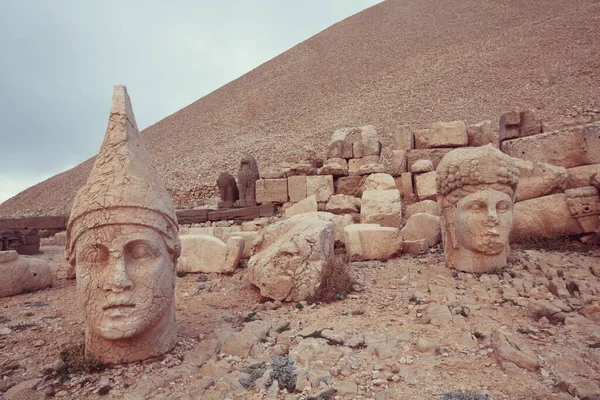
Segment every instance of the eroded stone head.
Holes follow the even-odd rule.
[[[125,86],[115,86],[106,136],[86,184],[77,194],[67,228],[65,256],[76,269],[78,296],[85,313],[86,329],[86,352],[104,362],[115,363],[139,360],[159,355],[171,349],[176,340],[174,287],[176,265],[181,249],[175,212],[171,199],[159,178],[139,134]]]
[[[441,208],[443,238],[445,255],[448,266],[466,272],[481,273],[490,272],[505,265],[509,250],[508,238],[513,222],[513,206],[514,196],[518,182],[519,171],[511,158],[490,145],[481,147],[455,149],[444,156],[437,168],[437,198]]]

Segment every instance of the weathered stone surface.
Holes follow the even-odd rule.
[[[306,184],[307,196],[316,196],[316,200],[319,202],[327,202],[334,193],[333,177],[330,175],[320,175],[316,176],[306,176]]]
[[[554,193],[564,191],[568,175],[567,169],[544,163],[527,161],[515,157],[513,161],[519,170],[519,182],[515,196],[515,201],[521,201],[543,196]]]
[[[365,175],[381,173],[386,173],[386,169],[384,165],[383,164],[375,163],[369,163],[371,164],[366,164],[361,166],[356,173],[358,175]]]
[[[410,172],[414,174],[421,173],[425,173],[434,171],[433,163],[429,160],[418,160],[413,163],[411,167]]]
[[[353,158],[359,158],[369,156],[379,156],[381,152],[381,144],[378,137],[377,132],[375,126],[370,125],[360,127],[360,138],[353,143]]]
[[[182,254],[176,270],[188,273],[231,273],[236,269],[242,256],[245,245],[243,238],[239,236],[231,236],[226,243],[219,238],[207,235],[181,235]]]
[[[284,203],[288,201],[287,179],[260,179],[255,183],[256,189],[256,202],[261,203],[266,203],[270,202],[275,203]]]
[[[390,190],[370,190],[363,193],[361,205],[361,222],[365,223],[378,224],[382,226],[400,227],[402,218],[402,208],[400,198],[400,192],[395,188]]]
[[[40,290],[52,286],[53,281],[50,268],[44,260],[26,257],[20,257],[16,251],[12,250],[0,251],[0,297],[13,296],[28,291]]]
[[[220,205],[225,208],[232,207],[235,202],[239,200],[239,194],[237,185],[234,177],[230,173],[224,172],[219,175],[217,182],[217,185],[219,188],[221,203]]]
[[[511,156],[534,162],[538,161],[566,168],[600,163],[600,122],[571,128],[560,131],[545,133],[527,137],[504,141],[501,145],[502,151]]]
[[[284,177],[297,176],[302,176],[313,175],[317,173],[317,169],[312,162],[304,161],[298,162],[283,162],[279,165],[283,173]]]
[[[434,149],[416,149],[408,152],[407,157],[407,170],[411,171],[410,170],[413,164],[418,160],[424,160],[424,159],[432,161],[434,168],[436,168],[441,160],[446,154],[452,150],[451,148],[436,148]]]
[[[314,212],[295,215],[288,220],[293,221],[301,221],[307,219],[317,219],[323,221],[332,223],[334,226],[334,236],[335,244],[339,245],[343,244],[344,238],[344,228],[348,225],[353,224],[353,220],[352,216],[347,214],[341,215],[337,215],[327,212],[317,211],[319,212]]]
[[[255,253],[250,259],[248,267],[248,278],[250,282],[259,288],[262,296],[282,301],[298,301],[310,299],[317,297],[324,278],[329,277],[335,264],[334,245],[334,227],[332,223],[312,218],[296,219],[305,215],[298,215],[296,218],[278,222],[268,226],[262,230],[255,246]]]
[[[333,132],[331,141],[328,149],[327,158],[341,158],[346,159],[353,158],[353,143],[360,138],[360,129],[356,128],[343,128]]]
[[[238,175],[239,203],[242,206],[250,206],[255,205],[257,201],[256,198],[257,195],[256,190],[256,183],[260,178],[258,166],[255,158],[249,154],[245,154],[241,159],[238,171]]]
[[[473,147],[477,147],[496,143],[497,147],[497,141],[495,140],[491,126],[491,121],[487,120],[476,124],[472,124],[467,126],[468,145]]]
[[[285,219],[295,215],[310,212],[318,212],[317,198],[314,194],[302,200],[284,211]]]
[[[377,173],[367,176],[364,182],[363,189],[364,191],[371,190],[381,190],[396,189],[396,185],[394,179],[391,175],[383,173]]]
[[[353,158],[348,161],[348,171],[349,175],[362,175],[360,172],[361,168],[365,167],[366,168],[371,165],[379,165],[380,157],[377,155],[370,155],[372,156],[367,156],[360,158]]]
[[[536,116],[534,110],[525,110],[520,112],[520,118],[519,137],[524,137],[539,134],[542,132],[542,124],[540,120]]]
[[[458,147],[467,146],[468,142],[467,130],[464,121],[455,121],[451,122],[437,122],[432,124],[430,129],[417,130],[414,132],[416,149],[424,149],[444,147]]]
[[[276,167],[264,167],[259,176],[263,178],[261,179],[280,179],[285,178],[284,172],[283,171],[279,166],[274,166]]]
[[[571,216],[567,202],[566,194],[561,193],[518,202],[514,206],[514,224],[510,236],[510,241],[515,241],[533,238],[546,238],[571,235],[583,233],[581,228],[575,218]]]
[[[402,193],[402,198],[406,201],[412,201],[412,199],[415,194],[414,190],[413,185],[412,173],[408,172],[401,174],[401,179],[400,177]]]
[[[429,249],[429,247],[427,239],[411,240],[403,240],[403,251],[408,254],[414,255],[425,254]]]
[[[422,239],[427,239],[429,246],[434,246],[441,242],[441,228],[440,217],[424,213],[418,213],[411,216],[401,231],[403,240],[414,241]]]
[[[576,219],[583,233],[584,232],[597,232],[600,227],[600,196],[599,189],[593,186],[589,186],[585,187],[568,189],[565,190],[565,194],[569,211],[572,217]]]
[[[326,205],[326,211],[335,214],[357,213],[359,211],[361,200],[355,197],[342,194],[337,194],[332,196],[329,200]]]
[[[223,239],[229,245],[229,239],[235,236],[241,237],[244,239],[243,244],[243,250],[240,257],[242,259],[249,259],[253,253],[252,250],[255,243],[258,237],[258,231],[241,231],[239,232],[232,232],[226,235]]]
[[[600,173],[600,164],[591,164],[567,169],[567,173],[568,175],[566,184],[566,188],[575,188],[588,186],[592,185],[592,179],[596,174]]]
[[[287,178],[287,185],[289,201],[296,203],[306,198],[307,196],[307,189],[306,176],[291,176]]]
[[[7,391],[3,395],[3,399],[8,400],[43,400],[47,398],[44,392],[35,390],[36,386],[42,381],[38,378],[34,378],[20,383],[14,386]]]
[[[425,213],[436,216],[440,216],[440,208],[439,204],[435,201],[431,200],[426,200],[406,206],[406,218],[408,219],[412,216],[419,213]]]
[[[513,204],[514,194],[517,187],[519,171],[512,159],[490,145],[485,146],[460,149],[456,149],[446,155],[437,167],[437,199],[441,209],[444,252],[447,265],[461,271],[473,273],[487,273],[505,267],[510,250],[508,240],[513,224]]]
[[[77,193],[68,223],[65,256],[76,269],[78,295],[85,314],[85,353],[105,363],[117,363],[130,362],[158,356],[172,349],[176,342],[175,305],[175,266],[181,250],[174,206],[155,169],[139,133],[128,94],[124,86],[115,86],[106,135],[86,183]]]
[[[560,380],[557,385],[558,388],[581,400],[597,400],[600,396],[600,387],[597,380],[578,376],[567,376]]]
[[[397,127],[392,133],[393,138],[396,150],[402,150],[409,151],[415,148],[413,130],[411,126],[407,125]]]
[[[348,175],[348,164],[346,160],[342,158],[329,158],[322,167],[318,169],[318,175],[344,176]]]
[[[387,227],[383,227],[377,224],[356,224],[346,226],[344,230],[344,241],[347,254],[352,261],[367,260],[387,260],[400,253],[402,249],[402,237],[398,228]]]
[[[239,332],[235,332],[228,336],[221,348],[221,352],[228,355],[243,357],[247,357],[250,355],[252,348],[256,345],[260,345],[260,343],[267,335],[271,327],[267,322],[261,321],[252,321],[245,324],[244,328]]]
[[[414,175],[416,189],[416,193],[418,197],[421,201],[429,199],[432,200],[436,198],[436,171],[422,174]]]
[[[423,316],[424,320],[430,323],[435,326],[444,326],[452,321],[452,315],[448,307],[448,306],[436,303],[431,303],[424,309]]]
[[[364,181],[365,177],[359,176],[350,176],[346,177],[342,177],[338,178],[335,182],[335,194],[343,194],[358,197],[362,196],[362,185]]]
[[[519,367],[531,371],[536,371],[539,367],[539,361],[537,356],[525,342],[519,338],[515,336],[499,330],[497,330],[492,335],[492,345],[499,362],[505,360],[513,363]]]
[[[392,176],[400,176],[402,173],[407,172],[407,150],[392,150]]]
[[[205,339],[196,345],[191,351],[186,354],[186,361],[195,366],[200,366],[206,362],[212,357],[218,353],[221,347],[221,343],[216,339]]]

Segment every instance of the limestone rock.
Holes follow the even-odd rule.
[[[316,219],[332,223],[334,226],[334,239],[336,245],[340,245],[344,243],[344,228],[348,225],[353,224],[353,217],[347,214],[341,215],[335,215],[329,212],[320,212],[315,212],[299,214],[290,218],[289,220],[294,221],[300,221],[306,219]]]
[[[434,169],[433,164],[431,160],[416,160],[412,165],[410,171],[414,174],[421,173],[425,173],[434,171]]]
[[[413,200],[412,199],[415,194],[413,184],[412,173],[407,172],[401,174],[400,181],[401,183],[402,197],[406,203]]]
[[[400,176],[401,173],[407,172],[407,152],[404,150],[392,150],[392,176]]]
[[[243,250],[240,257],[242,259],[249,259],[253,253],[252,252],[253,247],[258,237],[258,231],[242,231],[238,232],[232,232],[226,235],[224,239],[229,244],[229,239],[234,236],[243,237],[244,243]]]
[[[425,213],[436,216],[440,216],[440,207],[437,201],[429,200],[425,200],[417,203],[411,204],[406,207],[406,218],[409,218],[415,214],[421,213]]]
[[[265,338],[271,327],[269,323],[262,321],[251,321],[253,322],[248,322],[240,332],[234,332],[226,339],[221,348],[222,353],[234,356],[243,357],[248,357],[250,354],[253,346],[259,344],[261,340]]]
[[[568,188],[576,188],[588,186],[593,185],[592,182],[593,177],[600,172],[600,164],[592,164],[583,166],[575,167],[567,169],[568,176],[566,186]]]
[[[515,336],[499,330],[497,330],[492,335],[492,345],[499,362],[503,360],[511,362],[520,367],[530,371],[536,371],[539,367],[539,361],[537,356],[525,342]]]
[[[491,127],[491,121],[487,120],[476,124],[468,125],[467,127],[468,145],[473,147],[477,147],[486,145],[491,143],[493,144],[495,143],[497,148],[497,137],[495,141]]]
[[[344,194],[337,194],[332,196],[331,196],[329,200],[326,205],[326,211],[335,214],[358,213],[360,206],[361,200],[353,196],[349,196]]]
[[[441,160],[446,154],[452,150],[451,148],[437,148],[435,149],[416,149],[408,152],[407,157],[407,168],[410,172],[411,167],[416,161],[426,159],[431,161],[435,169]]]
[[[368,190],[363,193],[361,205],[361,222],[368,223],[380,224],[381,226],[400,227],[402,218],[402,207],[400,199],[400,192],[396,189],[388,190]]]
[[[348,175],[348,164],[346,160],[342,158],[329,158],[322,167],[318,169],[318,175],[344,176]]]
[[[288,196],[287,179],[259,179],[256,183],[256,202],[261,203],[284,203],[288,201]]]
[[[366,178],[362,176],[354,176],[342,177],[338,178],[335,182],[335,194],[343,194],[358,197],[362,196],[363,189],[362,186],[363,183]]]
[[[284,213],[286,218],[299,214],[310,212],[318,212],[317,197],[314,195],[312,195],[287,208]]]
[[[544,163],[527,161],[514,157],[513,161],[519,170],[519,182],[515,196],[515,201],[521,201],[544,196],[552,193],[561,192],[565,189],[568,176],[567,169]]]
[[[413,130],[411,126],[407,125],[403,125],[398,127],[392,131],[392,135],[396,149],[399,150],[409,151],[415,148],[414,137]]]
[[[564,378],[558,382],[557,387],[581,400],[597,400],[600,396],[600,386],[596,380],[588,378],[575,376],[570,376]]]
[[[421,239],[412,241],[403,239],[403,252],[413,255],[417,255],[426,253],[429,249],[429,247],[427,239]]]
[[[333,132],[331,142],[330,140],[327,156],[327,158],[339,158],[346,159],[353,158],[353,143],[360,138],[360,130],[357,128],[342,128]]]
[[[436,171],[422,174],[415,175],[415,180],[416,192],[418,197],[421,201],[429,199],[432,200],[436,199]]]
[[[360,127],[360,138],[353,143],[353,157],[358,158],[369,156],[379,156],[381,152],[381,144],[378,137],[377,132],[375,126],[370,125]]]
[[[307,185],[306,176],[291,176],[287,178],[287,185],[289,201],[296,203],[306,198],[307,196]]]
[[[281,179],[285,178],[285,176],[283,170],[278,166],[274,166],[276,167],[265,167],[260,174],[260,176],[264,179]]]
[[[434,246],[441,242],[441,226],[440,217],[425,213],[418,213],[411,216],[401,231],[403,240],[413,241],[423,239],[427,239],[429,246]]]
[[[256,253],[250,258],[248,269],[248,278],[250,282],[259,288],[262,296],[282,301],[298,301],[316,298],[323,283],[323,279],[328,277],[334,267],[335,260],[334,249],[334,227],[332,223],[312,218],[284,220],[268,226],[263,230],[255,246]],[[303,213],[295,217],[304,217]]]
[[[425,129],[414,132],[416,149],[423,149],[443,147],[458,147],[467,146],[468,142],[467,130],[464,121],[455,121],[451,122],[437,122],[432,124],[431,129]]]
[[[400,253],[402,249],[402,237],[398,228],[389,227],[385,227],[375,224],[353,224],[345,227],[344,232],[344,241],[347,254],[352,261],[369,260],[387,260]]]
[[[333,177],[330,175],[319,175],[315,176],[306,176],[306,188],[307,196],[316,196],[316,202],[327,202],[334,193]]]
[[[370,156],[366,156],[361,158],[353,158],[349,160],[348,165],[348,171],[349,175],[367,175],[364,172],[366,169],[371,168],[372,165],[379,165],[380,157],[377,155]],[[380,172],[385,172],[383,171],[377,171]]]
[[[231,236],[226,243],[215,237],[207,235],[181,235],[182,251],[182,255],[177,266],[178,271],[189,273],[232,273],[237,267],[244,251],[244,239],[239,236]]]
[[[0,297],[4,297],[16,295],[24,292],[44,289],[51,286],[53,282],[50,268],[44,260],[28,257],[19,256],[15,250],[0,251]]]
[[[371,175],[367,176],[363,185],[364,191],[371,190],[381,190],[396,189],[396,185],[394,179],[391,175],[383,173],[376,173]]]
[[[447,306],[436,303],[430,303],[425,309],[423,313],[423,318],[433,325],[436,326],[444,326],[452,321],[452,314]]]
[[[44,392],[35,390],[41,380],[39,378],[35,378],[20,383],[14,386],[7,391],[3,395],[3,399],[8,400],[42,400],[46,399]]]

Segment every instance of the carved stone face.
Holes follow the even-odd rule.
[[[78,240],[76,246],[76,260],[77,288],[80,300],[85,310],[86,323],[93,334],[108,340],[114,340],[134,337],[148,330],[158,323],[164,315],[170,311],[170,305],[174,298],[174,262],[161,234],[149,227],[134,225],[111,225],[87,230]]]
[[[457,245],[471,251],[491,255],[500,254],[506,248],[510,231],[513,223],[513,204],[510,196],[503,192],[491,189],[487,189],[467,195],[458,201],[454,213],[454,228]]]

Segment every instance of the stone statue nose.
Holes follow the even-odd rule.
[[[127,289],[131,289],[133,285],[127,274],[125,258],[122,253],[116,255],[111,252],[110,266],[108,269],[105,281],[104,289],[119,292]]]
[[[488,220],[493,223],[496,224],[498,221],[498,217],[497,212],[495,207],[488,207]]]

